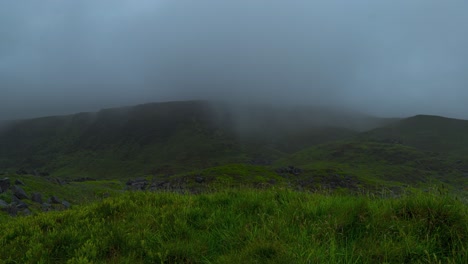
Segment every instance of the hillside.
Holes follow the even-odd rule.
[[[403,144],[427,151],[440,152],[452,155],[459,155],[468,156],[468,120],[464,120],[448,118],[437,116],[420,115],[400,120],[390,125],[381,127],[367,132],[360,135],[360,139]]]
[[[60,177],[89,176],[103,178],[111,178],[151,174],[155,173],[170,174],[198,168],[205,168],[221,164],[253,162],[266,163],[303,148],[325,142],[352,137],[356,134],[351,128],[364,125],[373,127],[385,121],[364,116],[355,119],[345,118],[338,119],[338,114],[330,112],[310,112],[319,110],[309,108],[286,110],[279,108],[264,108],[256,106],[235,106],[227,104],[199,101],[155,103],[130,107],[102,110],[96,113],[83,113],[67,116],[59,116],[15,121],[0,130],[0,170],[46,171]]]
[[[436,184],[445,183],[461,192],[466,192],[466,187],[468,183],[468,159],[455,159],[439,153],[428,152],[404,145],[374,142],[352,141],[341,141],[328,143],[308,148],[278,160],[274,165],[280,167],[292,165],[301,169],[301,174],[293,178],[304,187],[310,187],[320,188],[324,186],[335,188],[345,188],[369,190],[382,188],[386,187],[396,191],[405,186],[427,187]]]
[[[51,212],[34,216],[0,221],[0,258],[7,263],[240,263],[447,263],[465,263],[467,258],[468,230],[468,213],[466,205],[446,195],[437,195],[433,193],[418,193],[395,199],[361,196],[326,195],[275,189],[263,191],[245,189],[220,191],[212,194],[186,195],[171,193],[154,193],[132,192],[62,212]]]

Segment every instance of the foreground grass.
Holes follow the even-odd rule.
[[[396,199],[373,198],[362,196],[349,196],[314,194],[272,189],[268,190],[228,190],[210,194],[186,195],[171,193],[154,193],[130,192],[85,206],[76,207],[72,210],[11,219],[0,223],[0,258],[6,263],[107,263],[431,263],[466,263],[468,259],[468,209],[466,205],[450,197],[424,193]]]

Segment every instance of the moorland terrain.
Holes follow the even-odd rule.
[[[0,258],[7,263],[49,263],[53,262],[86,263],[100,262],[119,263],[325,263],[465,263],[468,259],[468,121],[437,116],[419,115],[407,118],[380,118],[349,111],[303,106],[274,106],[201,101],[181,101],[108,109],[97,112],[0,122],[0,225],[3,231],[0,237]]]

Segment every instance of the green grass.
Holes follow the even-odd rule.
[[[332,174],[347,175],[353,176],[364,184],[366,188],[374,186],[396,186],[407,185],[424,187],[436,183],[444,182],[458,189],[468,184],[468,178],[463,176],[464,172],[459,169],[460,163],[468,165],[468,160],[455,158],[443,154],[424,151],[404,145],[375,142],[359,141],[343,141],[324,144],[305,149],[281,159],[273,164],[277,167],[292,165],[297,166],[305,170],[301,177],[308,178],[327,177]]]
[[[4,220],[0,224],[0,258],[5,263],[440,263],[465,263],[468,259],[468,210],[467,205],[449,196],[431,193],[417,193],[394,199],[364,196],[313,194],[282,189],[259,190],[243,189],[231,189],[208,194],[190,195],[163,193],[130,192],[66,211]]]
[[[109,195],[116,195],[123,191],[124,185],[123,183],[117,180],[103,180],[80,182],[71,182],[61,185],[51,180],[41,177],[29,175],[6,175],[8,177],[13,185],[16,179],[20,180],[26,185],[20,186],[30,197],[33,192],[41,192],[44,202],[53,195],[72,203],[73,204],[82,204],[97,200]],[[10,190],[0,195],[0,199],[10,202],[11,194]]]
[[[447,155],[468,156],[468,121],[437,116],[419,115],[410,118],[404,119],[391,125],[375,129],[359,135],[359,138],[366,140],[373,140],[390,142],[391,141],[398,141],[406,145],[418,148],[423,150],[441,152]]]

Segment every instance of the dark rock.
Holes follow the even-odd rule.
[[[11,216],[16,216],[19,210],[15,203],[11,203],[11,204],[4,208],[3,210],[6,212]]]
[[[51,175],[47,172],[39,172],[39,176],[44,176],[42,177],[46,176],[48,176]]]
[[[22,180],[16,179],[15,182],[16,185],[23,185],[24,186],[25,185],[24,182],[20,181]]]
[[[0,199],[0,208],[2,208],[2,209],[9,206],[7,202],[3,200]]]
[[[288,166],[288,167],[276,169],[276,172],[280,174],[291,174],[297,176],[301,173],[302,173],[302,169],[294,167],[295,166]]]
[[[27,216],[31,215],[33,213],[28,209],[27,208],[22,211],[21,212],[22,215]]]
[[[44,211],[48,211],[52,210],[52,205],[49,203],[43,203],[42,206],[42,210]]]
[[[148,185],[149,184],[147,180],[142,178],[138,178],[134,180],[131,180],[127,181],[126,186],[127,184],[127,189],[136,190],[145,190]]]
[[[0,191],[1,189],[0,193],[6,192],[10,187],[10,179],[8,178],[2,178],[4,179],[0,179]]]
[[[34,192],[33,194],[32,192],[31,199],[32,201],[38,203],[42,204],[43,203],[42,196],[40,193],[36,192]]]
[[[28,208],[28,205],[19,199],[15,196],[13,194],[12,198],[12,202],[15,203],[17,208],[21,209]]]
[[[79,182],[92,181],[96,181],[96,179],[87,177],[81,177],[83,178],[79,178],[72,180],[75,182]]]
[[[48,200],[48,203],[55,204],[61,204],[61,203],[60,199],[55,196],[51,196]]]
[[[205,179],[203,177],[199,176],[198,175],[195,179],[196,182],[201,184],[202,183],[206,182],[205,181]]]
[[[71,206],[71,204],[65,200],[64,201],[63,199],[62,204],[66,209],[69,209]]]
[[[261,165],[265,166],[273,164],[272,163],[272,161],[267,159],[253,159],[248,162],[248,163],[252,165]]]
[[[24,169],[20,169],[16,171],[16,174],[21,175],[25,175],[29,173]]]
[[[152,183],[149,189],[149,190],[153,191],[160,190],[165,190],[170,189],[171,185],[172,184],[168,181],[156,181]]]
[[[64,185],[68,184],[68,182],[64,180],[57,178],[52,178],[48,180],[51,181],[53,183],[55,183],[60,185]]]
[[[13,195],[20,199],[29,199],[29,198],[24,190],[20,187],[16,185],[15,184],[12,188]]]

